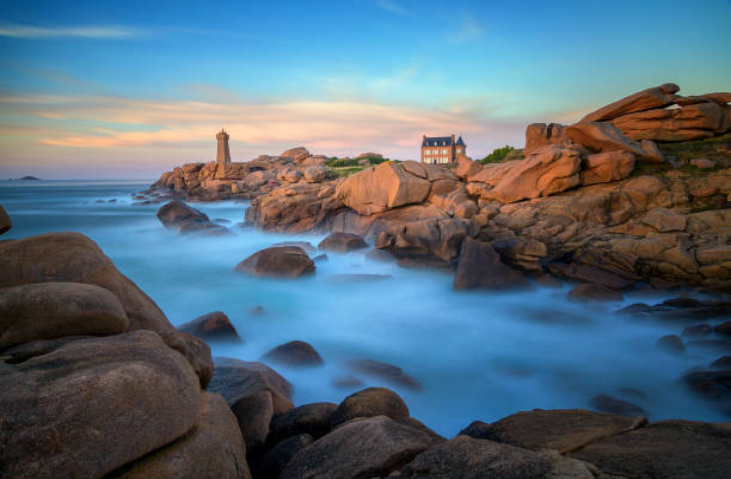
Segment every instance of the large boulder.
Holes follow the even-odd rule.
[[[676,420],[658,422],[623,434],[613,435],[592,443],[572,454],[575,458],[595,464],[604,474],[639,479],[670,478],[679,479],[726,479],[731,468],[731,429],[727,423],[714,424]]]
[[[299,162],[305,159],[311,155],[309,151],[304,147],[296,147],[287,150],[281,153],[280,156],[290,158],[296,162]]]
[[[179,331],[195,336],[208,341],[225,341],[242,342],[235,328],[231,323],[228,317],[222,311],[215,311],[199,317],[178,327]]]
[[[79,336],[84,335],[103,336],[124,333],[129,326],[129,320],[118,298],[112,292],[97,286],[78,283],[54,282],[33,284],[0,289],[0,350],[19,344],[36,340],[51,339],[67,336]]]
[[[581,121],[584,122],[596,122],[607,121],[630,113],[666,107],[674,103],[678,97],[676,94],[681,88],[677,85],[672,83],[668,83],[660,86],[647,89],[628,96],[586,115]]]
[[[730,129],[731,108],[725,106],[721,106],[714,102],[706,102],[673,109],[659,109],[630,114],[612,120],[611,124],[615,126],[625,135],[633,140],[649,140],[670,142],[687,141],[705,138],[724,133]]]
[[[314,263],[302,248],[293,246],[287,246],[283,247],[272,247],[261,250],[251,255],[239,263],[235,268],[236,271],[256,276],[270,277],[275,278],[295,278],[314,273],[315,267]]]
[[[146,329],[156,331],[174,331],[173,327],[155,303],[131,281],[119,272],[114,265],[91,239],[79,233],[51,233],[17,240],[0,243],[0,287],[16,286],[34,283],[57,282],[74,282],[95,285],[110,291],[119,299],[130,321],[129,330]]]
[[[463,243],[458,266],[453,285],[454,289],[461,290],[480,288],[503,290],[527,286],[528,283],[523,273],[508,266],[503,263],[500,256],[489,243],[477,241],[467,237]]]
[[[462,435],[450,440],[433,446],[420,454],[404,468],[405,476],[414,479],[481,479],[485,478],[506,479],[549,479],[560,478],[583,479],[594,479],[596,470],[593,466],[580,461],[564,457],[553,451],[539,453],[500,443],[476,439]]]
[[[574,142],[596,152],[626,151],[635,155],[638,160],[656,163],[658,162],[654,155],[647,152],[643,149],[641,144],[633,141],[622,133],[616,126],[608,123],[582,122],[570,126],[566,128],[566,135]]]
[[[437,442],[433,436],[417,428],[397,422],[385,416],[378,416],[357,421],[353,421],[340,427],[298,452],[287,465],[279,479],[298,479],[307,478],[330,479],[351,479],[375,477],[384,477],[392,470],[409,461],[418,454]]]
[[[534,450],[552,449],[564,452],[576,450],[599,439],[623,433],[647,423],[643,418],[631,418],[609,414],[578,409],[570,410],[536,410],[516,413],[489,425],[484,424],[479,428],[471,427],[461,433],[477,438],[510,444],[522,448]]]
[[[525,147],[522,154],[526,157],[533,154],[546,145],[555,145],[559,147],[567,146],[570,142],[565,135],[564,126],[559,124],[553,123],[546,124],[544,123],[535,123],[528,126],[525,133],[526,141]]]
[[[427,198],[430,188],[430,183],[428,179],[421,178],[407,171],[406,167],[402,164],[387,162],[352,175],[339,184],[336,193],[339,199],[346,205],[362,215],[370,215],[383,212],[389,209],[410,204],[421,203]]]
[[[600,153],[588,156],[584,161],[583,170],[581,174],[582,183],[585,187],[592,184],[618,181],[627,178],[635,167],[635,156],[631,153],[627,151],[610,151],[612,152]]]
[[[277,346],[264,354],[263,359],[273,362],[293,366],[314,366],[321,365],[323,361],[320,355],[310,344],[303,341],[296,340]]]
[[[399,395],[388,389],[371,387],[357,392],[344,399],[333,413],[331,417],[331,422],[334,427],[355,418],[364,417],[385,416],[396,420],[409,417],[409,409]]]
[[[369,247],[368,245],[362,237],[356,234],[340,232],[334,232],[329,235],[318,244],[318,249],[327,251],[344,252],[348,252]]]
[[[251,475],[246,460],[246,450],[242,435],[235,417],[222,397],[216,394],[203,393],[201,402],[200,417],[194,427],[180,439],[163,448],[159,449],[124,467],[114,479],[173,479],[185,477],[193,477],[197,479],[250,479]]]
[[[389,250],[395,257],[402,258],[424,260],[434,259],[442,265],[450,266],[457,262],[460,252],[461,244],[469,232],[469,224],[466,220],[455,218],[438,218],[394,223],[377,235],[375,243],[375,248]]]
[[[4,234],[11,229],[12,225],[11,219],[1,204],[0,206],[0,235]]]
[[[195,336],[173,330],[158,333],[169,347],[177,351],[187,359],[193,368],[199,378],[202,389],[206,389],[213,375],[214,366],[210,348],[203,340]]]
[[[265,453],[257,463],[256,474],[256,478],[269,478],[274,479],[279,478],[282,472],[286,466],[297,453],[314,442],[314,438],[307,434],[297,434],[281,441]]]
[[[211,223],[207,215],[196,209],[189,206],[183,202],[178,200],[174,200],[160,207],[157,213],[157,217],[166,228],[174,229],[181,233],[204,232],[208,234],[224,234],[229,231],[222,226]]]
[[[136,331],[116,336],[71,341],[52,351],[17,364],[4,363],[0,369],[0,444],[0,476],[18,478],[59,477],[102,477],[122,466],[164,446],[181,437],[193,428],[199,417],[201,395],[199,381],[189,363],[179,354],[166,346],[156,333],[149,331]]]
[[[321,166],[310,166],[304,169],[304,177],[307,182],[312,183],[316,183],[321,182],[327,179],[328,175],[328,171],[325,166],[319,165]]]

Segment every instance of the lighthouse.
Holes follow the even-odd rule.
[[[218,165],[226,165],[232,162],[231,161],[228,141],[229,139],[229,134],[223,129],[216,134],[217,144],[217,152],[216,161]]]

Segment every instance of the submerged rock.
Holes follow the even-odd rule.
[[[175,229],[181,233],[194,233],[192,232],[211,234],[225,234],[230,233],[226,228],[211,222],[207,215],[196,209],[189,206],[183,202],[178,200],[173,200],[161,207],[157,212],[157,216],[161,223],[167,228]]]
[[[263,357],[263,359],[282,364],[293,366],[317,366],[322,364],[323,360],[317,351],[309,344],[303,341],[291,341],[274,348],[266,353]]]
[[[632,403],[606,395],[598,395],[591,398],[590,402],[592,409],[602,412],[630,417],[643,417],[647,415],[642,408]]]
[[[568,294],[569,298],[573,300],[582,301],[590,300],[593,301],[621,301],[623,297],[622,294],[607,287],[599,284],[580,284],[573,288]]]
[[[330,234],[318,244],[318,249],[322,250],[340,252],[348,252],[360,249],[367,248],[367,244],[361,236],[349,233],[336,232]]]
[[[235,270],[239,272],[256,276],[260,276],[276,278],[295,278],[311,274],[315,272],[315,266],[313,262],[302,248],[291,246],[286,246],[282,247],[272,247],[261,250],[253,254],[242,261],[236,266]]]
[[[386,381],[394,385],[417,391],[422,390],[422,387],[418,380],[407,374],[400,367],[386,363],[369,359],[362,359],[358,360],[352,360],[347,363],[349,368],[356,372],[370,375]]]

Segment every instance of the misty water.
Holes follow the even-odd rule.
[[[78,231],[91,237],[126,275],[145,291],[177,326],[210,311],[225,311],[245,342],[239,345],[211,344],[214,355],[257,361],[268,349],[291,340],[305,340],[314,346],[326,361],[324,366],[307,369],[273,366],[295,386],[294,401],[297,405],[318,401],[338,402],[357,389],[334,389],[333,380],[354,374],[367,384],[393,388],[404,397],[413,415],[441,434],[451,436],[474,420],[493,421],[515,412],[537,408],[587,408],[590,397],[602,393],[629,400],[643,407],[651,420],[674,418],[715,421],[725,418],[687,392],[677,379],[691,367],[709,365],[720,353],[692,348],[681,355],[671,355],[655,348],[658,337],[680,332],[682,325],[633,319],[612,313],[624,305],[639,301],[653,304],[667,297],[634,296],[617,303],[581,304],[566,300],[567,289],[539,288],[517,293],[453,292],[451,275],[440,271],[414,270],[365,259],[365,251],[345,254],[328,253],[329,261],[318,263],[315,276],[294,280],[268,280],[235,273],[233,267],[253,252],[280,241],[303,240],[316,245],[325,235],[277,235],[240,227],[247,202],[195,203],[212,219],[227,219],[235,237],[185,237],[163,228],[154,215],[160,205],[133,205],[130,194],[145,188],[147,183],[114,181],[4,182],[0,182],[0,202],[11,216],[14,228],[1,239],[19,238],[54,231]],[[423,384],[423,392],[414,392],[347,370],[346,361],[367,358],[395,364]],[[338,281],[333,275],[361,273],[391,275],[390,279],[371,282]],[[623,388],[642,390],[647,398],[623,396]],[[259,305],[266,310],[261,316],[251,313]]]

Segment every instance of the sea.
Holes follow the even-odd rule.
[[[215,310],[226,313],[244,341],[240,344],[211,344],[213,355],[258,362],[268,350],[287,341],[300,340],[311,343],[324,359],[324,365],[306,369],[271,365],[294,385],[293,403],[339,402],[360,388],[341,389],[332,384],[339,379],[355,375],[367,386],[385,386],[397,391],[407,403],[412,415],[440,434],[451,437],[476,420],[492,422],[516,412],[535,409],[588,408],[592,397],[603,393],[642,406],[651,421],[675,418],[709,421],[729,420],[687,391],[679,379],[689,369],[706,366],[722,355],[715,351],[690,348],[681,354],[670,354],[655,347],[661,336],[680,333],[683,325],[636,319],[614,312],[636,301],[655,305],[671,295],[632,295],[619,302],[579,303],[568,300],[569,285],[558,288],[536,287],[520,292],[452,291],[452,274],[425,269],[410,269],[368,259],[365,250],[343,254],[327,252],[328,260],[317,263],[314,276],[292,280],[276,280],[247,276],[233,271],[236,265],[252,253],[281,241],[307,241],[316,246],[324,234],[275,235],[242,225],[248,201],[227,201],[191,204],[235,233],[229,236],[208,237],[185,235],[164,228],[155,216],[159,205],[140,205],[131,195],[146,188],[151,181],[0,181],[0,202],[12,218],[13,228],[0,239],[17,239],[49,232],[68,231],[81,232],[95,241],[123,274],[130,278],[159,305],[175,326]],[[422,391],[412,390],[352,371],[348,363],[360,359],[373,359],[398,366],[421,383]],[[372,274],[391,276],[373,281],[351,281],[341,275]]]

